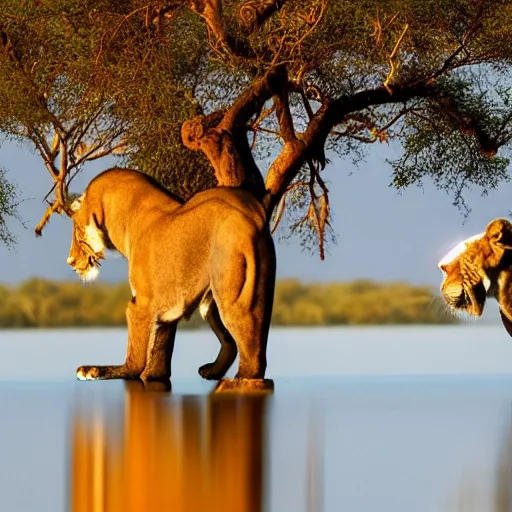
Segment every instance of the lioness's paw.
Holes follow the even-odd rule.
[[[230,392],[249,394],[256,393],[254,394],[267,393],[273,393],[274,389],[274,382],[270,379],[257,379],[235,378],[233,379],[223,379],[217,384],[214,391],[215,393]]]
[[[93,366],[82,366],[77,369],[76,374],[78,379],[81,380],[97,380],[100,376],[100,372],[98,368]]]
[[[152,382],[165,382],[169,381],[170,377],[169,372],[155,372],[144,370],[140,376],[139,379],[145,383]]]
[[[208,363],[201,366],[198,370],[199,374],[206,380],[219,380],[223,377],[226,372],[221,370],[220,372],[217,367],[216,369],[214,363]]]

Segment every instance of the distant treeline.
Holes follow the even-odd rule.
[[[419,323],[423,324],[450,323],[455,321],[432,290],[424,286],[414,286],[404,283],[380,283],[364,280],[342,283],[317,283],[303,284],[298,279],[279,280],[276,285],[273,318],[273,325],[290,326],[401,324]],[[79,282],[67,282],[51,281],[34,278],[15,286],[0,285],[0,328],[119,326],[125,326],[125,309],[131,294],[128,284],[109,284],[100,282],[85,286]],[[180,328],[190,328],[206,325],[196,312],[189,322],[181,322]]]

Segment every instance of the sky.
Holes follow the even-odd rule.
[[[479,190],[470,190],[465,197],[472,212],[466,220],[462,212],[452,205],[452,198],[426,181],[423,188],[413,187],[401,193],[389,187],[392,169],[385,159],[397,157],[400,147],[377,143],[372,145],[366,159],[355,166],[349,161],[333,159],[322,174],[329,188],[333,215],[332,225],[338,241],[329,246],[325,260],[320,262],[318,254],[302,250],[299,239],[281,240],[279,236],[275,237],[278,262],[277,278],[298,278],[304,281],[342,281],[365,278],[381,281],[401,281],[438,287],[442,279],[436,262],[459,241],[484,230],[487,223],[495,217],[508,217],[512,206],[512,182],[482,198]],[[35,155],[28,146],[5,142],[0,148],[0,167],[6,169],[8,179],[17,183],[23,200],[19,207],[19,213],[26,227],[16,220],[8,222],[19,241],[13,250],[0,245],[0,282],[15,283],[35,276],[54,279],[73,280],[79,278],[66,263],[71,233],[71,219],[54,215],[40,238],[36,237],[33,230],[46,209],[43,198],[52,185],[52,181],[39,156]],[[103,263],[99,279],[111,282],[126,280],[126,261],[119,257],[110,257]],[[90,163],[73,183],[72,192],[82,192],[93,176],[112,165],[114,160],[105,159]]]

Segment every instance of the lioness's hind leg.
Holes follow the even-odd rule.
[[[144,369],[146,362],[146,355],[151,326],[151,317],[149,308],[140,306],[133,301],[130,301],[126,310],[127,323],[128,327],[128,345],[125,363],[121,365],[91,366],[82,366],[77,369],[76,374],[78,379],[83,380],[124,379],[135,379],[139,377]]]
[[[266,351],[268,332],[264,327],[261,317],[253,312],[245,311],[238,315],[234,314],[230,314],[230,320],[229,325],[230,329],[233,334],[237,344],[239,353],[239,367],[235,378],[252,379],[260,379],[264,378],[267,364]]]
[[[218,308],[212,297],[206,306],[207,310],[201,313],[216,335],[221,345],[219,353],[215,361],[204,365],[199,368],[199,374],[204,378],[208,380],[218,380],[222,378],[232,365],[237,355],[237,349],[235,341],[221,320]]]
[[[236,275],[244,277],[242,288],[235,300],[229,300],[229,293],[225,295],[226,300],[219,304],[221,317],[236,343],[239,355],[239,368],[235,378],[254,379],[264,379],[267,364],[266,351],[272,311],[275,281],[275,254],[272,240],[268,234],[268,238],[259,239],[258,253],[253,262],[247,259],[247,264],[236,269],[229,275],[225,276],[231,283],[235,282],[231,276]],[[223,297],[221,292],[218,297]],[[238,289],[235,285],[234,290]]]

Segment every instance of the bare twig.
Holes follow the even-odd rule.
[[[261,123],[273,113],[274,113],[275,109],[275,104],[270,107],[262,110],[258,116],[251,124],[251,128],[253,129],[257,129]]]
[[[55,191],[55,200],[49,204],[41,220],[35,228],[35,232],[37,236],[42,236],[42,231],[49,220],[54,213],[64,213],[71,214],[68,203],[68,195],[66,181],[68,173],[68,149],[65,140],[59,137],[60,139],[60,167],[57,174],[53,176],[55,181],[53,188]]]
[[[300,89],[300,94],[303,101],[304,106],[309,119],[313,119],[314,115],[314,114],[308,99],[302,87]]]
[[[325,184],[313,162],[309,158],[308,165],[310,169],[311,177],[309,187],[311,198],[310,207],[308,211],[308,215],[313,217],[313,226],[317,233],[319,243],[320,259],[324,261],[325,255],[324,245],[325,229],[328,224],[329,226],[329,205],[328,190]],[[321,204],[319,209],[317,205],[317,197],[314,190],[315,182],[322,188]]]
[[[391,89],[388,84],[393,77],[395,73],[396,69],[396,58],[395,60],[396,55],[405,35],[409,28],[409,24],[406,24],[393,49],[389,57],[390,70],[383,84],[387,91],[391,94]]]
[[[34,132],[31,136],[30,134],[29,137],[32,141],[43,159],[45,165],[53,179],[55,180],[58,175],[58,171],[54,164],[54,158],[51,158],[51,151],[46,151],[44,146],[41,142],[41,139]]]
[[[281,132],[280,132],[262,127],[257,127],[253,129],[257,132],[261,132],[266,133],[273,135],[277,137],[282,137],[282,136]]]
[[[418,109],[414,107],[409,108],[404,108],[387,123],[379,129],[376,128],[375,123],[365,116],[359,114],[347,116],[347,119],[356,120],[358,124],[348,126],[345,131],[334,130],[330,131],[332,135],[336,135],[338,138],[343,137],[349,137],[364,143],[373,143],[378,140],[381,142],[389,140],[385,132],[389,129],[405,115],[417,111]],[[368,130],[372,137],[366,137],[358,134],[357,132],[363,130]]]
[[[232,58],[236,56],[233,47],[229,42],[226,36],[224,25],[222,9],[222,0],[189,0],[187,6],[195,13],[201,17],[205,21],[208,33],[208,43],[213,52],[217,53],[221,61],[225,61],[225,57]]]
[[[266,131],[260,127],[260,124],[275,111],[275,105],[272,105],[272,107],[264,109],[260,113],[256,119],[250,124],[250,128],[253,132],[253,140],[251,146],[251,151],[253,150],[256,144],[257,134],[258,131]],[[278,136],[277,132],[274,132],[270,130],[269,131]]]
[[[296,138],[292,115],[289,106],[288,93],[285,91],[281,91],[278,95],[274,96],[274,102],[276,113],[276,115],[280,129],[280,135],[286,143],[295,140]]]
[[[372,34],[370,34],[370,37],[375,37],[375,43],[377,47],[380,43],[382,38],[382,27],[379,16],[379,9],[377,5],[377,16],[375,20],[372,20],[372,25],[373,23],[374,30]]]
[[[86,151],[74,162],[70,165],[68,171],[74,168],[78,167],[86,161],[92,161],[111,154],[117,150],[126,146],[126,144],[124,141],[110,146],[111,143],[121,136],[125,132],[122,130],[109,137],[110,140],[107,144],[103,143],[94,144]]]
[[[379,10],[377,5],[377,16],[375,20],[372,20],[372,25],[373,23],[374,30],[370,37],[375,37],[375,42],[376,46],[379,46],[382,40],[382,35],[384,30],[391,26],[397,17],[398,17],[399,13],[395,13],[388,22],[383,29],[380,19]]]
[[[327,7],[327,0],[322,0],[320,6],[318,14],[314,12],[310,12],[310,18],[308,23],[309,27],[307,31],[295,42],[291,49],[290,55],[293,55],[295,51],[305,40],[308,37],[315,31],[318,25],[323,18],[325,11]]]

